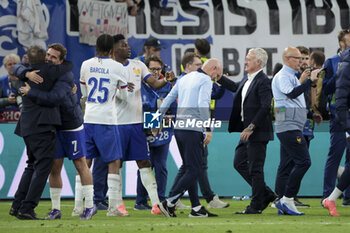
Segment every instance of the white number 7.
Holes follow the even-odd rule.
[[[73,140],[72,143],[72,144],[74,147],[74,152],[78,151],[77,150],[77,140]]]

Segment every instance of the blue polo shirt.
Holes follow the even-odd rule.
[[[275,129],[276,133],[284,132],[291,130],[298,130],[302,131],[305,123],[307,119],[307,112],[305,100],[303,93],[295,98],[290,98],[286,95],[292,92],[294,88],[300,85],[300,83],[296,76],[297,71],[285,65],[280,70],[273,79],[272,84],[272,89],[276,114]]]

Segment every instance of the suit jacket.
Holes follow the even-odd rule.
[[[59,67],[61,71],[67,72],[59,77],[50,91],[44,91],[37,89],[32,89],[28,92],[27,96],[34,102],[39,105],[49,107],[59,106],[60,113],[61,117],[62,125],[57,127],[58,130],[68,130],[77,128],[83,124],[83,116],[82,111],[80,106],[80,102],[77,94],[73,94],[72,91],[74,84],[74,76],[72,72],[73,64],[69,61],[65,60]]]
[[[22,137],[44,132],[53,131],[55,130],[55,126],[60,125],[61,123],[60,115],[58,107],[47,107],[41,106],[35,103],[27,96],[23,96],[23,106],[21,111],[21,115],[15,130],[16,134]],[[27,80],[32,89],[39,89],[41,90],[50,91],[58,77],[63,73],[60,71],[59,67],[48,63],[44,63],[30,66],[35,70],[40,70],[39,75],[44,78],[44,82],[40,84],[36,84],[31,82]],[[18,77],[22,76],[16,72],[21,72],[23,67],[22,68],[20,63],[19,66],[14,68],[14,74]]]
[[[350,73],[349,75],[350,69],[350,47],[343,51],[341,59],[342,64],[339,68],[336,74],[337,76],[336,83],[335,100],[336,98],[335,105],[335,113],[336,119],[342,127],[346,132],[350,133]]]
[[[250,136],[249,141],[266,141],[273,140],[273,135],[272,118],[270,113],[272,96],[271,81],[262,70],[255,77],[251,83],[247,91],[243,105],[244,121],[241,120],[241,111],[242,89],[245,83],[248,79],[246,75],[241,82],[237,84],[227,78],[223,77],[218,82],[224,87],[232,91],[236,92],[230,117],[228,131],[231,132],[241,132],[252,122],[255,126],[254,133]]]

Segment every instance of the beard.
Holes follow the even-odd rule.
[[[300,66],[300,71],[301,73],[305,71],[305,69],[309,66],[306,64]]]

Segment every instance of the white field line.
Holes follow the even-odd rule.
[[[244,226],[245,225],[295,225],[295,222],[288,223],[279,221],[277,222],[263,222],[259,223],[250,221],[248,222],[241,222],[243,221],[238,222],[215,222],[209,223],[211,222],[191,223],[165,223],[147,224],[143,224],[137,223],[138,227],[147,226],[202,226],[235,225],[235,226],[240,225]],[[120,223],[110,224],[83,224],[85,225],[66,223],[68,224],[59,223],[54,225],[48,226],[50,225],[20,225],[8,227],[9,226],[0,226],[0,229],[14,229],[37,228],[57,228],[59,224],[59,228],[66,228],[97,227],[115,227],[119,226],[120,228]],[[331,225],[333,224],[350,225],[350,222],[344,222],[340,223],[334,222],[302,222],[298,221],[298,224],[307,225]],[[123,223],[123,226],[135,226],[135,224],[127,224]]]

